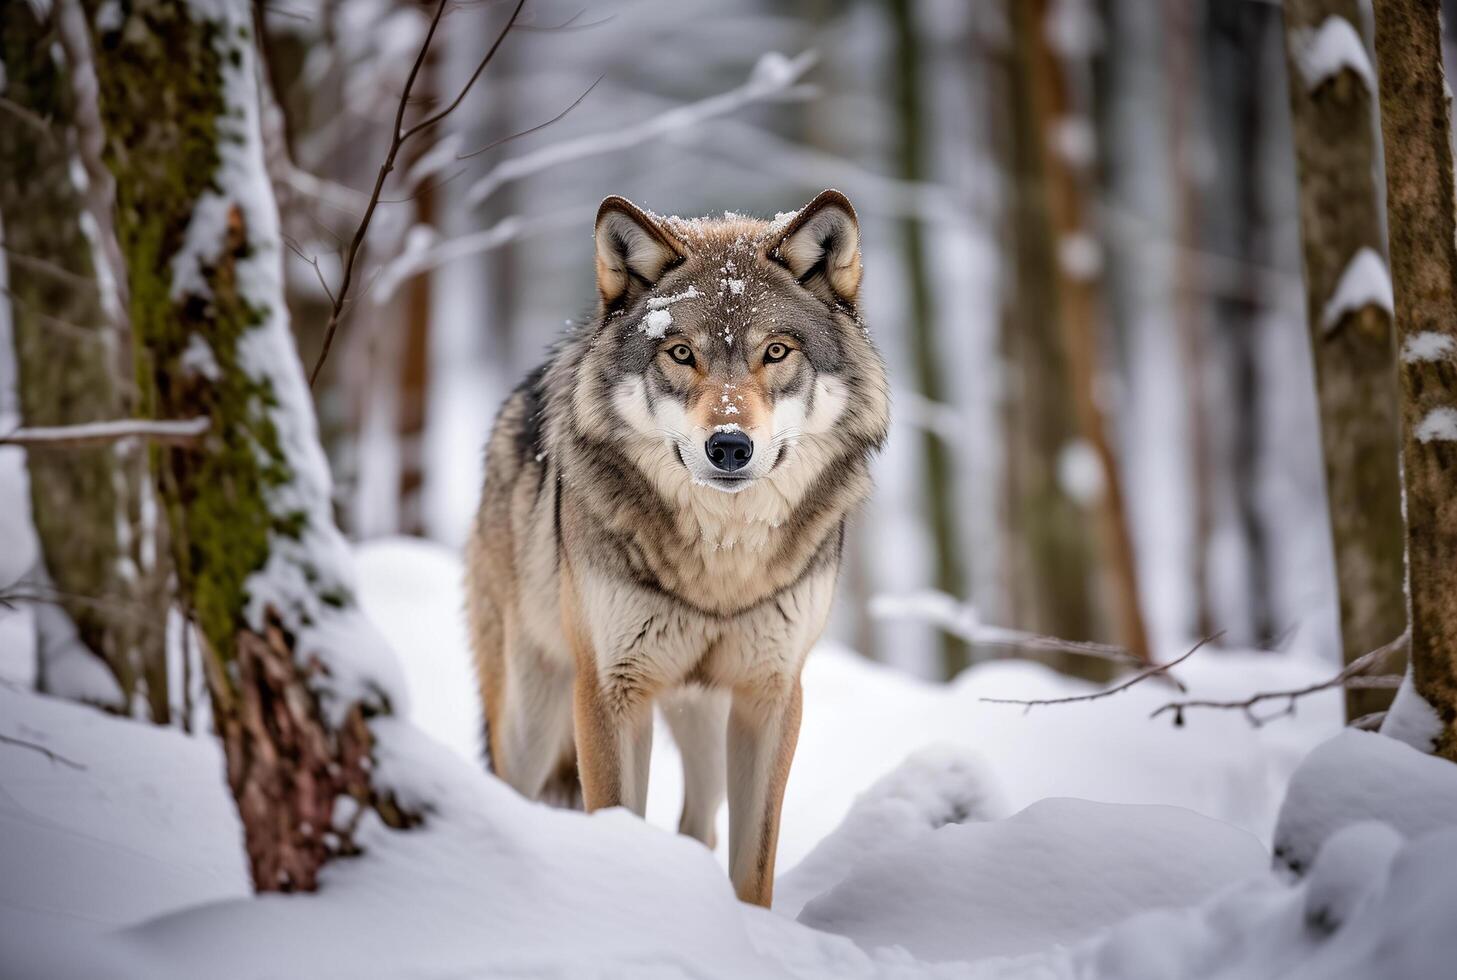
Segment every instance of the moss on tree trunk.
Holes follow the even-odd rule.
[[[118,346],[125,341],[124,330],[108,316],[93,258],[93,245],[83,229],[85,203],[72,174],[79,166],[70,76],[59,58],[55,12],[39,20],[31,4],[17,3],[0,6],[0,58],[6,70],[5,97],[18,109],[0,125],[0,217],[3,221],[21,414],[26,425],[63,425],[126,417],[132,410],[130,378],[121,373]],[[144,495],[151,491],[144,447],[126,443],[100,448],[64,447],[27,453],[32,515],[50,580],[85,645],[107,663],[125,697],[124,711],[144,688],[151,719],[164,724],[169,717],[165,648],[167,566],[144,516]],[[49,681],[42,662],[39,681],[43,690]]]
[[[263,252],[281,250],[276,231],[248,225],[249,208],[274,208],[261,164],[239,149],[260,142],[250,20],[243,0],[214,13],[178,0],[144,0],[131,4],[121,23],[98,33],[96,42],[110,165],[117,181],[118,235],[127,264],[138,373],[146,414],[160,418],[209,417],[213,423],[202,447],[158,450],[159,479],[169,518],[181,592],[200,626],[213,712],[225,749],[230,787],[238,803],[256,890],[312,890],[320,867],[331,855],[352,850],[350,827],[335,802],[345,795],[397,825],[410,819],[371,788],[367,714],[384,706],[356,701],[326,713],[321,692],[329,671],[318,659],[300,657],[297,630],[312,625],[293,610],[274,609],[249,619],[250,588],[278,549],[297,554],[289,581],[312,609],[342,608],[354,600],[309,561],[306,531],[328,508],[326,489],[299,479],[299,446],[286,444],[278,425],[285,412],[309,412],[307,405],[286,404],[274,381],[290,370],[289,382],[305,393],[298,367],[258,364],[258,338],[276,341],[261,348],[296,360],[282,308],[282,291],[263,299],[250,287],[243,265]],[[228,176],[248,187],[221,186],[226,153],[239,153],[256,172]],[[313,439],[311,420],[292,429]],[[196,264],[198,282],[178,274]]]

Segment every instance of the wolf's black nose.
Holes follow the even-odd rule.
[[[709,437],[706,443],[707,456],[716,468],[726,471],[736,471],[748,464],[753,452],[753,443],[751,438],[741,430],[717,431]]]

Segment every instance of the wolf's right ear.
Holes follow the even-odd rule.
[[[856,214],[848,199],[839,191],[830,189],[824,191],[791,218],[767,250],[770,258],[785,266],[802,285],[833,306],[838,305],[854,309],[857,304],[861,273],[860,233]]]
[[[598,288],[605,308],[611,310],[627,306],[641,292],[651,288],[669,268],[681,261],[687,255],[684,246],[638,207],[620,196],[610,196],[603,201],[597,214],[595,230],[596,274]]]

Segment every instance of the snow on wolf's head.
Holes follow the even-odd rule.
[[[606,199],[599,210],[595,234],[599,316],[589,358],[599,361],[583,373],[601,384],[578,388],[577,420],[618,445],[661,489],[700,494],[770,493],[793,506],[819,478],[832,477],[836,467],[857,465],[884,440],[888,423],[888,396],[883,364],[859,318],[860,234],[854,210],[842,193],[828,189],[799,211],[764,221],[727,212],[721,217],[687,219],[654,215],[617,196]]]

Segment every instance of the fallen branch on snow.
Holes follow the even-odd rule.
[[[43,745],[7,735],[0,734],[0,744],[5,744],[37,752],[46,756],[52,764],[60,763],[78,771],[85,771],[86,767],[82,764],[68,758]]]
[[[1019,705],[1029,712],[1032,707],[1092,701],[1120,693],[1127,690],[1149,678],[1161,675],[1188,659],[1201,648],[1223,635],[1222,631],[1202,639],[1181,656],[1167,663],[1152,666],[1138,672],[1126,680],[1114,686],[1101,691],[1080,695],[1047,699],[1032,699],[980,698],[979,700],[986,703]]]
[[[22,446],[28,449],[71,448],[109,444],[131,438],[144,438],[150,441],[170,445],[194,445],[207,431],[211,423],[207,416],[184,420],[125,419],[58,426],[22,427],[0,435],[0,445]]]
[[[1384,645],[1354,660],[1342,670],[1327,680],[1300,688],[1280,691],[1260,692],[1239,700],[1190,700],[1170,702],[1152,712],[1150,718],[1156,718],[1167,711],[1172,713],[1174,726],[1181,727],[1184,723],[1184,710],[1192,708],[1236,709],[1241,711],[1256,729],[1275,719],[1294,714],[1297,701],[1304,696],[1333,688],[1356,687],[1393,687],[1382,678],[1369,678],[1362,676],[1382,664],[1386,659],[1406,646],[1408,642],[1408,634],[1404,631],[1400,636]],[[1253,711],[1258,704],[1274,700],[1286,700],[1286,706],[1274,714],[1262,716]],[[1366,721],[1371,716],[1365,716],[1361,721]],[[1383,683],[1370,683],[1379,680]]]

